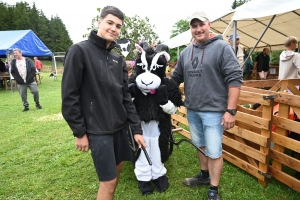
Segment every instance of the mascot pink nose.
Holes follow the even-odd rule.
[[[150,92],[150,94],[155,94],[156,92],[155,88],[154,90],[153,88]]]

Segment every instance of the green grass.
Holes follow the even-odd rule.
[[[56,81],[49,78],[49,73],[43,73],[42,83],[38,86],[40,93],[40,101],[43,109],[39,110],[35,108],[32,95],[28,91],[28,100],[30,104],[30,110],[25,113],[21,112],[23,108],[20,97],[17,91],[13,93],[9,90],[0,89],[0,137],[0,199],[7,200],[84,200],[95,200],[98,188],[98,182],[90,154],[79,152],[75,149],[74,138],[68,126],[61,116],[61,73]],[[115,195],[116,200],[156,199],[179,200],[207,199],[206,195],[207,187],[197,187],[191,188],[183,186],[182,181],[185,177],[191,177],[198,173],[199,168],[195,150],[186,143],[182,143],[179,148],[175,147],[173,153],[170,158],[165,164],[168,171],[167,175],[170,182],[170,188],[164,193],[155,193],[146,197],[141,195],[137,187],[137,181],[133,171],[135,166],[130,162],[125,163]],[[258,183],[256,178],[246,173],[242,170],[225,161],[219,191],[223,200],[247,199],[252,200],[300,200],[300,194],[274,179],[270,179],[267,187],[263,187]],[[183,138],[177,134],[176,139]]]

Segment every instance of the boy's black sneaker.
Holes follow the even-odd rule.
[[[38,104],[35,106],[39,109],[42,109],[42,106],[39,104]]]
[[[210,185],[210,177],[206,178],[204,178],[202,177],[202,173],[200,172],[197,176],[190,178],[185,178],[183,182],[184,185],[187,186],[199,186]]]
[[[25,112],[29,110],[29,107],[24,107],[23,111],[21,112]]]
[[[215,190],[213,190],[209,189],[208,192],[208,200],[220,200],[220,197],[217,191]]]

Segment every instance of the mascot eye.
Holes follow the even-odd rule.
[[[146,65],[142,63],[137,63],[137,66],[141,66],[141,67],[144,71],[146,67]]]
[[[153,69],[151,70],[157,70],[155,69],[159,68],[164,66],[162,65],[155,64],[154,66],[153,64]]]

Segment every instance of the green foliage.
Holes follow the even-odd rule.
[[[189,30],[190,26],[189,25],[189,21],[187,19],[185,20],[182,19],[178,21],[172,26],[173,29],[171,30],[171,34],[170,38],[174,37],[180,34],[181,33],[185,32],[185,31]]]
[[[182,19],[178,21],[172,26],[174,28],[171,30],[171,34],[170,38],[172,38],[188,30],[189,30],[190,26],[189,25],[189,21],[187,19],[185,20]],[[178,49],[176,48],[172,48],[174,49],[170,49],[170,61],[173,62],[177,61],[178,53]],[[179,52],[181,52],[186,46],[182,45],[184,46],[179,47]]]
[[[46,18],[42,10],[38,9],[34,2],[32,8],[31,8],[27,2],[20,1],[14,5],[10,5],[6,3],[0,2],[0,31],[11,30],[26,30],[31,29],[41,40],[52,52],[65,52],[69,46],[73,43],[67,31],[65,26],[62,21],[58,16],[53,17],[52,16],[50,20]]]
[[[283,50],[275,50],[277,51],[272,51],[272,53],[270,59],[270,63],[273,64],[279,64],[280,58],[281,57],[279,57]]]
[[[234,2],[233,2],[231,7],[233,10],[238,7],[251,0],[234,0]]]
[[[147,17],[144,19],[136,15],[133,17],[129,17],[125,15],[124,22],[123,26],[122,26],[120,35],[119,35],[118,39],[122,39],[125,38],[131,40],[131,48],[129,52],[129,53],[125,59],[127,60],[127,59],[131,60],[132,58],[136,56],[137,52],[135,50],[135,46],[133,45],[137,43],[140,41],[145,41],[149,43],[150,44],[158,38],[158,36],[153,30],[156,26],[149,23],[149,18]],[[86,29],[89,31],[93,30],[97,31],[98,27],[96,25],[99,19],[101,8],[96,8],[99,13],[97,16],[92,19],[91,27]],[[117,48],[115,51],[121,55],[123,57],[124,57]],[[88,37],[89,33],[83,35],[83,37]]]

